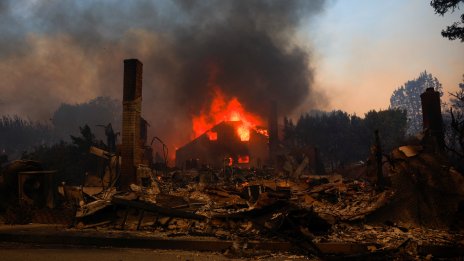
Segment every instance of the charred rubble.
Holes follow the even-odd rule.
[[[423,95],[424,129],[422,136],[414,143],[397,148],[390,152],[382,151],[381,141],[378,137],[369,159],[364,163],[340,170],[326,171],[318,160],[317,150],[312,149],[289,151],[278,144],[276,120],[270,119],[269,150],[263,150],[263,135],[256,133],[258,151],[248,147],[240,147],[240,140],[209,147],[197,143],[209,144],[227,133],[233,124],[225,123],[214,128],[217,136],[209,139],[206,134],[180,150],[179,154],[184,162],[180,168],[169,168],[165,165],[155,167],[151,162],[152,152],[147,144],[147,123],[141,118],[142,64],[137,59],[124,60],[124,87],[122,143],[116,147],[108,143],[107,150],[92,146],[89,152],[104,164],[104,176],[97,182],[92,182],[88,176],[82,186],[70,186],[53,180],[54,172],[44,170],[38,161],[13,161],[1,171],[8,202],[21,202],[20,206],[10,207],[3,216],[6,223],[52,222],[67,224],[70,230],[85,230],[97,228],[100,232],[130,231],[134,233],[145,232],[157,237],[174,238],[187,237],[191,239],[213,238],[238,242],[234,248],[225,250],[228,255],[243,257],[253,256],[254,248],[246,242],[270,241],[291,243],[287,250],[325,259],[338,258],[405,259],[458,256],[463,254],[464,176],[451,166],[443,152],[443,135],[440,131],[441,120],[433,90],[429,90]],[[244,154],[250,158],[242,164],[230,164],[229,157],[236,162]],[[276,104],[269,115],[276,115]],[[229,151],[228,157],[223,157],[223,150]],[[263,159],[254,161],[257,155]]]

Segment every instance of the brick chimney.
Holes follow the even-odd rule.
[[[142,149],[140,133],[141,119],[142,86],[142,80],[143,64],[136,59],[128,59],[124,61],[123,99],[122,145],[121,148],[121,167],[120,184],[122,190],[128,190],[131,183],[136,183],[136,169],[138,164],[141,164],[142,160]]]
[[[423,129],[427,131],[426,135],[434,140],[439,149],[444,149],[444,141],[443,122],[442,118],[441,109],[440,94],[432,88],[427,88],[425,92],[420,95],[421,99],[422,106],[423,122]]]

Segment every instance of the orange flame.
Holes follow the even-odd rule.
[[[266,130],[257,129],[257,126],[262,125],[262,121],[259,116],[253,114],[246,111],[236,97],[233,97],[228,100],[218,87],[214,87],[214,97],[208,109],[202,111],[200,115],[195,116],[192,118],[193,126],[193,138],[196,138],[209,130],[217,124],[223,121],[240,121],[241,125],[237,129],[237,134],[242,141],[248,141],[250,138],[250,130],[255,130],[262,134],[267,134]],[[208,132],[208,137],[211,141],[217,139],[217,134],[215,137]]]
[[[209,140],[213,141],[217,140],[217,132],[209,131],[205,134],[207,134]]]
[[[250,160],[248,155],[244,156],[238,156],[238,163],[249,163]]]

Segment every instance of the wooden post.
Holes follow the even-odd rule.
[[[375,130],[375,155],[377,167],[377,190],[382,191],[385,189],[385,179],[383,175],[382,153],[382,149],[378,130]]]

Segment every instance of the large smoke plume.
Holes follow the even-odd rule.
[[[310,22],[312,17],[322,11],[325,4],[323,0],[305,1],[272,0],[268,1],[236,0],[232,1],[218,0],[141,1],[68,1],[60,0],[38,1],[5,1],[0,1],[0,33],[3,39],[0,43],[0,71],[2,95],[0,99],[0,113],[5,114],[17,114],[35,119],[48,120],[61,102],[76,103],[107,95],[121,99],[123,58],[139,58],[144,64],[143,114],[151,125],[151,134],[164,138],[170,145],[179,146],[191,138],[191,116],[200,112],[208,103],[211,98],[211,76],[214,71],[215,82],[226,95],[238,97],[248,110],[266,117],[270,100],[277,100],[282,114],[290,113],[304,102],[311,106],[322,99],[312,88],[313,76],[310,52],[307,47],[297,41],[297,30],[302,21]]]

